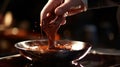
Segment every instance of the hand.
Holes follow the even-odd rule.
[[[86,11],[87,7],[87,0],[49,0],[43,9],[42,8],[41,15],[41,21],[46,18],[52,15],[51,13],[55,13],[57,16],[61,15],[65,15],[63,16],[65,17],[69,16],[74,15],[81,12]]]

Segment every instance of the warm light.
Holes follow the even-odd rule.
[[[6,27],[10,26],[12,22],[13,18],[12,17],[12,13],[11,12],[7,12],[5,15],[4,19],[4,23]]]
[[[18,28],[14,28],[13,27],[12,32],[13,35],[17,35],[19,31]]]
[[[72,50],[82,50],[84,47],[85,43],[83,42],[73,42],[72,45]]]
[[[1,24],[0,27],[0,31],[3,31],[5,28],[3,24]]]
[[[39,48],[37,47],[39,46],[32,46],[26,45],[26,43],[25,42],[21,42],[21,43],[23,47],[23,48],[28,49],[33,51]]]
[[[60,35],[58,34],[55,35],[55,40],[60,40]]]
[[[1,49],[5,50],[8,49],[8,41],[4,40],[2,40],[1,39],[0,44]]]
[[[94,54],[98,53],[94,50],[94,51],[91,52]]]

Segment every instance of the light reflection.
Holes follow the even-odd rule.
[[[96,51],[94,50],[91,52],[94,54],[96,54]]]
[[[0,27],[0,31],[3,31],[5,28],[3,24],[1,24]]]
[[[75,50],[81,50],[85,47],[84,44],[86,43],[82,42],[73,42],[72,44],[72,48],[70,49]]]
[[[7,27],[11,25],[12,23],[13,17],[12,19],[12,14],[9,10],[5,15],[4,21],[4,25]]]
[[[12,32],[13,35],[17,35],[19,31],[18,28],[14,28],[13,27]]]

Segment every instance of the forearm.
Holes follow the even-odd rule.
[[[119,6],[120,4],[120,0],[88,0],[88,9],[96,9],[108,7]]]

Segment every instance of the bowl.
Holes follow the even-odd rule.
[[[63,40],[61,40],[55,41],[55,49],[49,49],[48,46],[48,40],[29,40],[25,41],[22,41],[15,44],[15,46],[19,51],[20,54],[26,58],[33,61],[38,62],[67,62],[78,61],[85,57],[87,55],[91,48],[91,44],[85,42],[79,41]]]

